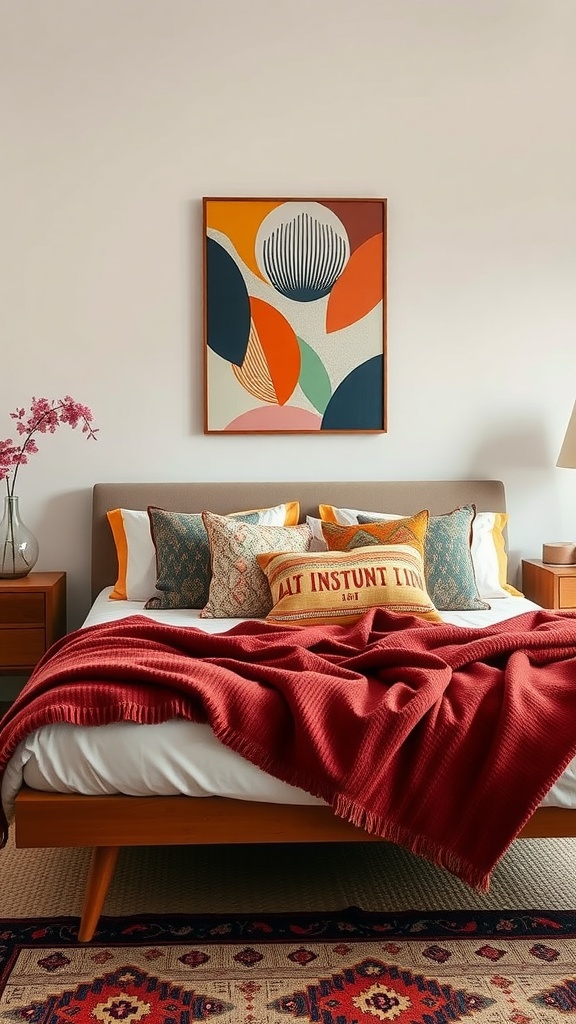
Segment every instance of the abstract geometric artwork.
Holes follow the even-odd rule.
[[[294,433],[382,432],[386,431],[386,199],[297,199],[203,198],[205,388],[204,433]]]

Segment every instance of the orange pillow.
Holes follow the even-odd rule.
[[[429,510],[423,510],[411,517],[351,526],[345,526],[327,522],[322,522],[322,532],[329,550],[350,550],[371,544],[400,544],[413,546],[424,558],[424,545],[429,518]]]

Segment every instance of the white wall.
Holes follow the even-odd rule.
[[[101,433],[95,445],[65,427],[40,440],[41,450],[21,472],[18,488],[24,517],[40,538],[40,569],[63,568],[69,572],[70,626],[78,625],[87,609],[90,489],[96,480],[411,478],[499,477],[507,483],[513,567],[521,556],[539,556],[542,542],[576,537],[576,474],[554,465],[576,393],[576,121],[575,0],[173,0],[0,0],[0,439],[11,434],[10,411],[35,396],[70,395],[92,407]],[[387,196],[389,203],[389,432],[383,436],[202,436],[201,196]]]

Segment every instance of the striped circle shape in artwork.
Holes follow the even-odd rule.
[[[268,281],[280,294],[299,302],[310,302],[328,295],[350,257],[350,244],[344,225],[334,213],[322,204],[313,202],[288,202],[271,211],[261,224],[256,237],[256,257],[259,268]]]

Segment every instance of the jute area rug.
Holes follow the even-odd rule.
[[[419,910],[576,909],[576,839],[517,840],[495,869],[489,894],[476,893],[450,874],[392,844],[335,844],[130,848],[122,851],[104,908],[105,914],[257,912],[338,910],[351,905],[379,911]],[[6,849],[0,851],[0,919],[80,914],[90,851],[78,849],[17,850],[11,838]]]

